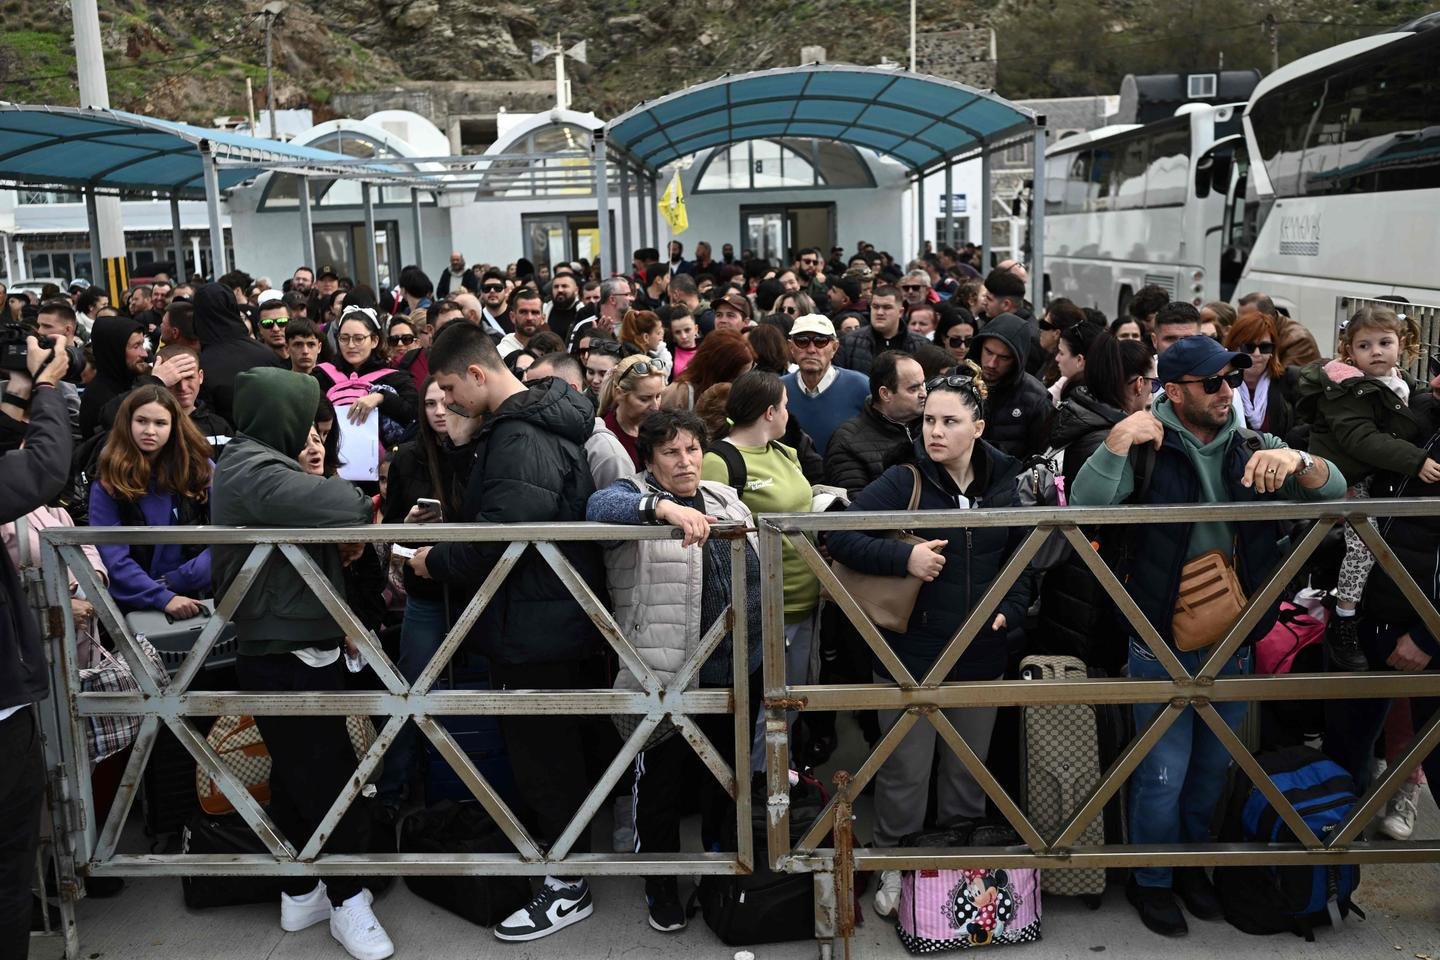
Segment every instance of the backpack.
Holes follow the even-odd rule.
[[[1029,459],[1017,479],[1016,500],[1020,506],[1063,507],[1066,503],[1063,487],[1063,478],[1055,472],[1053,462],[1042,455]],[[1030,568],[1036,570],[1048,570],[1061,564],[1070,554],[1070,545],[1060,530],[1054,530],[1030,562]]]
[[[1261,936],[1290,931],[1313,942],[1315,927],[1328,923],[1338,928],[1352,910],[1364,919],[1365,914],[1351,902],[1361,876],[1357,865],[1218,867],[1213,878],[1227,921],[1243,932]],[[1311,747],[1295,746],[1257,755],[1257,761],[1321,840],[1346,820],[1359,802],[1352,777],[1341,767]],[[1249,779],[1237,770],[1226,805],[1221,834],[1221,842],[1295,842],[1294,834]]]
[[[748,468],[742,453],[732,442],[722,439],[712,444],[707,452],[714,453],[723,461],[727,469],[727,482],[738,494],[743,496],[748,478]],[[774,449],[781,446],[774,441],[770,441],[767,448]],[[786,453],[790,458],[798,464],[795,455]]]

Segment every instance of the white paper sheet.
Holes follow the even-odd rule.
[[[380,451],[379,438],[379,428],[381,417],[378,410],[372,410],[364,423],[354,425],[348,420],[349,405],[336,408],[335,429],[340,430],[339,449],[340,466],[337,473],[340,477],[353,481],[377,481]]]

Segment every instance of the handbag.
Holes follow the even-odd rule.
[[[218,717],[207,735],[207,741],[226,764],[235,777],[261,806],[269,805],[271,795],[269,783],[272,767],[271,757],[253,717],[247,715]],[[195,773],[196,794],[202,811],[212,816],[220,816],[234,812],[232,804],[208,773],[197,765]],[[368,715],[345,716],[346,731],[358,763],[376,739],[376,731]]]
[[[832,561],[831,567],[837,578],[866,614],[878,626],[900,634],[906,631],[923,581],[908,573],[902,577],[867,574],[856,571],[837,561]],[[912,512],[918,508],[921,492],[921,476],[916,466],[906,464],[914,479],[914,487],[906,509]],[[926,541],[902,530],[885,535],[912,546]]]
[[[1228,557],[1221,550],[1212,550],[1191,559],[1182,566],[1178,596],[1172,616],[1171,633],[1177,650],[1189,652],[1211,646],[1222,639],[1239,618],[1247,600]]]
[[[92,763],[97,762],[127,748],[134,742],[142,720],[141,716],[89,715],[86,719],[86,737]],[[93,649],[100,666],[80,669],[79,675],[82,692],[111,692],[132,693],[139,692],[139,686],[129,664],[104,648],[102,644],[95,644]],[[141,652],[153,663],[157,676],[166,676],[166,670],[157,650],[142,637],[135,637]]]

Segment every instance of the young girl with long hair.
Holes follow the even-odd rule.
[[[145,385],[132,390],[122,402],[100,457],[97,477],[91,484],[88,519],[92,526],[160,526],[205,524],[209,518],[209,489],[214,468],[209,459],[210,446],[168,390],[158,385]],[[111,577],[110,592],[123,610],[162,610],[177,620],[192,617],[201,611],[200,598],[211,589],[210,548],[169,544],[154,545],[102,545],[99,550]]]

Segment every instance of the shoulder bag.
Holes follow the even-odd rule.
[[[902,577],[867,574],[856,571],[837,561],[832,561],[832,570],[840,582],[877,626],[899,633],[906,632],[923,581],[908,573]],[[912,512],[918,509],[922,486],[920,471],[913,465],[906,465],[914,480],[914,487],[906,509]],[[898,531],[885,536],[913,546],[927,541],[904,531]]]

